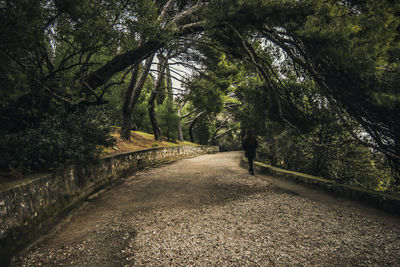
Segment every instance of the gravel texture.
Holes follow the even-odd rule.
[[[229,152],[192,158],[140,172],[129,178],[122,184],[104,193],[97,198],[85,204],[38,241],[15,258],[13,265],[18,266],[289,266],[400,266],[400,222],[399,218],[343,200],[330,197],[318,192],[262,175],[250,176],[247,171],[239,167],[241,153]]]

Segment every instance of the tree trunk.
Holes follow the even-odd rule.
[[[135,49],[116,56],[101,67],[89,75],[87,79],[87,82],[91,89],[95,89],[104,84],[115,74],[122,71],[128,67],[134,65],[138,64],[144,59],[148,57],[158,49],[166,44],[168,40],[152,40],[147,42]]]
[[[189,127],[189,132],[190,142],[195,143],[195,140],[193,134],[193,128],[198,119],[199,118],[195,118],[191,123]]]
[[[131,120],[130,116],[122,116],[122,121],[121,126],[120,137],[125,140],[130,140],[131,134]]]
[[[154,55],[153,53],[146,61],[138,81],[137,77],[139,72],[139,66],[135,67],[134,72],[136,72],[135,77],[132,73],[132,78],[124,97],[124,104],[122,110],[122,118],[121,133],[121,137],[126,140],[130,140],[131,123],[131,119],[132,111],[140,95],[145,83],[147,77],[150,70]]]
[[[228,117],[223,120],[220,125],[215,131],[212,136],[208,141],[211,145],[215,145],[215,140],[223,136],[233,130],[229,128],[227,122],[228,122],[230,118]],[[219,131],[223,128],[225,128],[228,127],[229,129],[228,131],[221,135],[222,134],[217,135]]]
[[[183,132],[183,131],[182,127],[183,129],[182,122],[179,118],[178,127],[178,140],[182,142],[184,141]]]
[[[161,133],[156,116],[155,111],[155,105],[156,93],[152,93],[148,103],[149,105],[148,110],[150,119],[152,126],[154,136],[155,140],[161,141]]]
[[[132,95],[135,85],[137,81],[139,70],[139,65],[138,65],[134,67],[129,85],[125,93],[123,106],[122,109],[122,116],[121,135],[120,133],[121,137],[122,138],[126,140],[130,140],[131,120],[131,110],[129,110],[129,100],[131,95]]]
[[[183,117],[182,119],[181,114],[182,110],[186,103],[186,101],[182,103],[177,112],[179,120],[178,123],[178,140],[182,142],[183,142],[184,138],[183,137],[183,132],[182,127],[183,129],[182,121]]]
[[[196,143],[195,142],[193,134],[193,128],[195,124],[198,120],[205,112],[206,111],[203,111],[201,112],[195,116],[195,117],[190,124],[189,128],[189,132],[190,140],[192,143]]]
[[[182,122],[179,118],[178,127],[178,140],[181,142],[185,141],[184,140],[183,133],[183,129],[182,129],[183,127]]]
[[[158,76],[156,81],[152,92],[148,101],[148,108],[149,116],[152,126],[154,136],[155,140],[161,140],[161,133],[156,116],[155,110],[157,93],[160,88],[167,62],[167,57],[165,57],[160,54],[158,56],[159,60],[158,71]]]
[[[215,135],[210,139],[210,143],[211,145],[215,145],[216,144],[216,140],[223,137],[228,134],[234,130],[235,129],[231,128],[222,133],[221,134]]]
[[[122,71],[130,66],[138,64],[144,59],[154,53],[159,49],[166,46],[171,40],[191,34],[204,31],[204,26],[197,21],[190,20],[191,15],[196,11],[203,8],[204,4],[195,4],[187,8],[180,10],[179,14],[175,15],[173,20],[167,22],[167,25],[175,24],[177,27],[177,33],[167,38],[156,38],[148,40],[134,49],[118,55],[90,74],[86,81],[88,87],[93,90],[105,84],[115,74]],[[158,19],[161,22],[164,18],[166,13],[174,2],[175,1],[168,1],[164,6],[162,11]],[[186,17],[190,21],[185,21]]]

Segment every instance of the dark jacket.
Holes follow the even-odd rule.
[[[254,158],[256,154],[256,149],[258,146],[258,144],[257,140],[253,140],[256,142],[252,143],[248,142],[248,140],[243,140],[242,145],[242,146],[245,151],[245,155],[247,158],[252,157],[250,158]]]

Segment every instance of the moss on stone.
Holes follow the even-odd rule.
[[[334,181],[324,178],[311,175],[298,172],[294,171],[287,170],[276,167],[266,164],[259,162],[255,162],[256,165],[260,166],[265,167],[271,170],[282,173],[289,174],[304,178],[309,179],[311,179],[326,183],[330,184],[334,183]]]
[[[46,174],[41,173],[37,173],[37,174],[28,175],[25,177],[21,179],[14,180],[9,182],[3,183],[0,184],[0,192],[8,190],[8,189],[18,187],[18,186],[28,184],[38,179],[43,179],[43,177],[51,176],[51,174],[49,173],[44,173]]]
[[[263,171],[287,178],[287,179],[304,184],[314,186],[327,192],[361,202],[374,207],[391,213],[400,215],[400,196],[395,196],[381,192],[372,191],[362,188],[349,185],[339,184],[332,180],[292,171],[282,169],[266,164],[258,162],[254,162],[254,166],[259,168]],[[243,166],[243,162],[248,162],[246,158],[243,157],[241,161]]]

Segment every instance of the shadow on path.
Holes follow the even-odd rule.
[[[374,210],[362,208],[356,204],[324,195],[318,192],[264,175],[250,176],[247,171],[239,166],[242,154],[238,152],[228,152],[182,160],[173,163],[139,172],[117,186],[82,206],[56,227],[49,235],[45,236],[21,254],[15,261],[15,266],[166,266],[185,266],[204,265],[215,266],[316,265],[320,266],[373,265],[400,265],[400,222]]]

